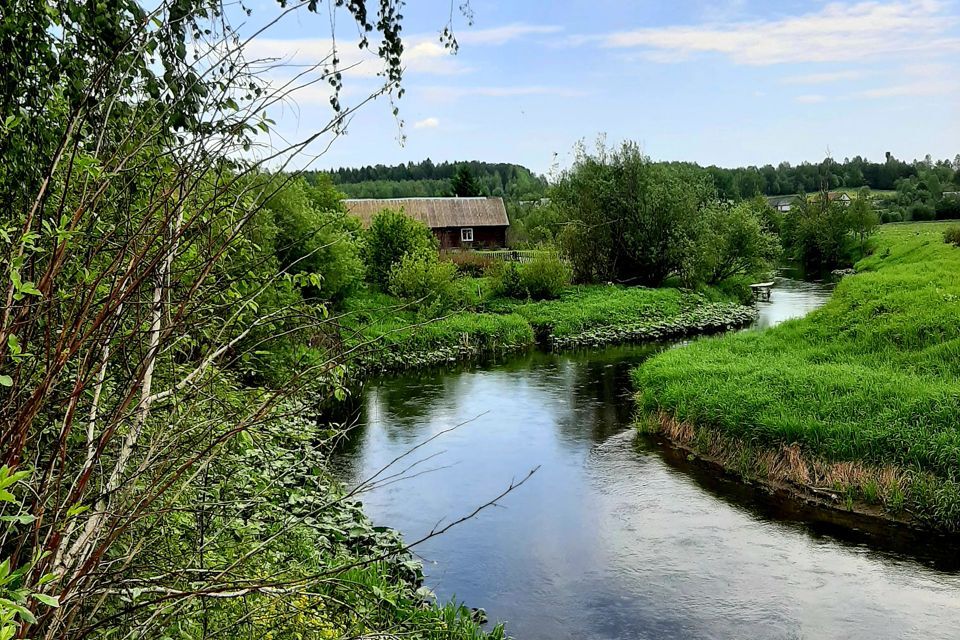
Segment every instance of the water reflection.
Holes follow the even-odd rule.
[[[534,353],[497,366],[404,376],[378,382],[365,392],[362,427],[340,459],[347,482],[365,479],[413,446],[455,424],[465,424],[416,451],[404,464],[421,461],[403,482],[388,484],[363,496],[367,510],[378,523],[397,527],[411,540],[429,531],[439,521],[464,515],[539,464],[540,472],[498,506],[418,549],[425,560],[429,585],[444,599],[455,596],[508,622],[508,631],[516,638],[951,637],[960,622],[960,577],[933,567],[955,568],[949,552],[927,554],[928,564],[904,555],[902,547],[880,550],[869,532],[853,533],[824,524],[809,524],[809,516],[691,465],[653,441],[638,441],[630,431],[629,370],[659,348],[646,346],[557,355]],[[780,282],[758,322],[771,324],[823,301],[828,291]]]

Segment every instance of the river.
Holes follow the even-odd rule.
[[[520,640],[679,638],[957,638],[960,628],[960,555],[941,539],[837,525],[823,514],[779,502],[759,491],[702,469],[657,440],[637,438],[631,429],[629,369],[666,345],[621,347],[569,354],[533,353],[499,364],[404,375],[377,382],[365,390],[361,422],[337,459],[344,481],[353,486],[425,440],[457,425],[395,464],[381,479],[405,470],[404,479],[389,480],[362,495],[366,510],[376,523],[397,528],[409,542],[470,512],[537,467],[537,473],[493,507],[416,548],[425,565],[426,583],[444,601],[454,598],[485,609],[491,620],[505,620],[508,634]],[[760,302],[758,329],[813,311],[829,297],[829,286],[779,279],[769,302]]]

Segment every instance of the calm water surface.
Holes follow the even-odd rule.
[[[396,377],[370,386],[365,393],[362,423],[338,460],[345,480],[355,485],[413,447],[454,425],[463,424],[419,449],[383,475],[406,471],[403,481],[388,482],[364,494],[365,509],[377,523],[398,528],[409,541],[423,536],[437,524],[464,516],[537,466],[539,470],[528,482],[479,516],[418,547],[430,585],[442,600],[454,598],[486,609],[491,619],[507,621],[508,633],[517,639],[652,638],[960,638],[960,561],[948,542],[841,527],[697,467],[655,440],[637,439],[630,429],[629,369],[656,351],[657,347],[622,347],[574,354],[534,354],[487,367]],[[781,279],[769,303],[760,303],[760,328],[812,311],[828,297],[828,287]]]

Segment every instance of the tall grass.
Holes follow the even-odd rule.
[[[858,275],[842,280],[830,301],[820,310],[767,331],[745,333],[698,341],[686,348],[670,350],[644,363],[633,373],[641,407],[665,412],[677,420],[717,430],[753,445],[775,447],[797,443],[805,454],[831,461],[857,461],[931,474],[938,480],[935,487],[912,483],[913,506],[943,526],[960,528],[960,508],[956,508],[960,462],[960,248],[944,242],[945,224],[886,225],[875,240],[874,253],[857,264]]]
[[[669,288],[658,289],[605,286],[568,287],[558,300],[535,302],[488,297],[489,283],[482,279],[464,279],[466,289],[479,288],[464,310],[437,318],[424,318],[392,296],[373,292],[363,292],[347,300],[343,323],[347,346],[372,345],[363,355],[366,365],[383,371],[437,364],[451,360],[528,349],[537,342],[556,349],[662,339],[669,337],[714,331],[748,322],[753,318],[753,310],[735,304],[711,302],[700,293]]]

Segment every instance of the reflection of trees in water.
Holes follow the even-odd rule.
[[[630,374],[632,368],[661,349],[659,345],[617,347],[599,351],[568,354],[556,357],[556,365],[561,374],[563,396],[569,399],[568,410],[556,415],[557,429],[562,439],[569,442],[582,441],[586,435],[594,442],[602,442],[627,426],[632,416],[633,408]]]
[[[629,373],[636,364],[659,350],[659,345],[621,347],[561,355],[537,352],[514,358],[495,366],[466,365],[454,370],[430,370],[399,375],[372,383],[366,388],[359,406],[356,422],[338,448],[338,467],[341,477],[352,478],[361,457],[372,424],[389,443],[415,445],[432,434],[435,427],[448,428],[460,421],[470,420],[486,411],[496,411],[506,403],[523,402],[527,418],[518,420],[517,429],[532,414],[541,413],[556,425],[560,442],[602,441],[628,425],[633,410]]]

